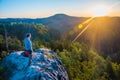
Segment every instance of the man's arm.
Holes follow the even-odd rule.
[[[32,44],[30,40],[28,40],[28,45],[30,50],[33,52]]]

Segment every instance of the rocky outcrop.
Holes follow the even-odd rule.
[[[6,69],[4,75],[5,73],[6,77],[5,79],[10,80],[69,80],[67,73],[61,61],[56,54],[56,53],[50,50],[42,48],[39,49],[34,52],[32,58],[32,62],[30,66],[29,63],[29,58],[22,55],[23,51],[14,52],[7,56],[2,62],[1,66],[4,66]]]

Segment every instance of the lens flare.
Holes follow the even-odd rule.
[[[74,42],[76,40],[86,31],[89,26],[88,27],[89,23],[80,33],[76,36],[72,42]],[[84,26],[81,24],[86,24],[93,20],[93,17],[88,19],[78,26],[79,28],[80,26],[80,28]]]
[[[82,23],[81,25],[80,23],[78,26],[79,29],[82,29],[83,27]]]

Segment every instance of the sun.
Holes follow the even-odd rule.
[[[107,7],[103,6],[96,6],[93,10],[93,15],[94,17],[105,16],[108,14],[108,10]]]

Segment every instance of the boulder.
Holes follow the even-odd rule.
[[[3,74],[4,74],[6,80],[69,80],[67,73],[61,61],[58,57],[56,53],[48,49],[41,48],[36,50],[34,50],[36,51],[31,54],[33,54],[32,58],[32,62],[29,66],[29,57],[26,57],[22,55],[24,51],[19,51],[10,53],[6,58],[4,58],[3,62],[2,60],[1,66],[4,66],[6,70],[5,71]]]

